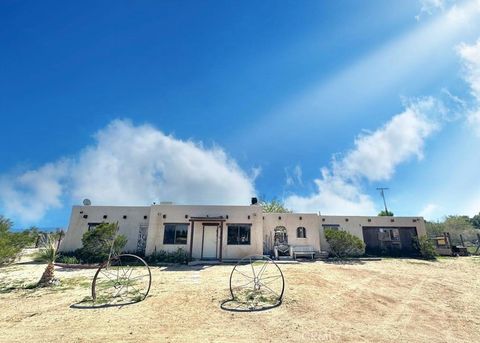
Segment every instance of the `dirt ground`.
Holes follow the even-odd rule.
[[[385,259],[377,261],[358,261],[344,264],[323,262],[310,262],[280,265],[286,280],[284,303],[279,307],[264,312],[248,313],[235,313],[223,311],[219,306],[222,301],[229,298],[228,280],[232,265],[152,267],[153,283],[149,297],[144,301],[132,305],[97,309],[75,308],[89,293],[89,286],[94,270],[79,270],[56,268],[56,276],[62,280],[63,285],[48,289],[8,289],[8,287],[23,287],[39,279],[45,266],[25,261],[0,269],[0,342],[171,342],[480,342],[480,257],[444,258],[436,262],[406,259]]]

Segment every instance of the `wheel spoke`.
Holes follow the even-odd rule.
[[[252,280],[247,283],[243,285],[237,286],[235,286],[235,289],[243,288],[247,288],[246,286],[254,282],[254,280]]]
[[[251,257],[250,258],[250,263],[252,270],[254,278],[256,277],[255,271],[254,268]]]
[[[238,303],[240,304],[236,306],[235,309],[239,309],[238,308],[245,305],[245,303],[241,302]]]
[[[249,276],[246,274],[237,269],[235,269],[235,271],[241,274],[247,278],[251,279],[255,279],[253,278],[250,276]]]
[[[122,275],[122,277],[124,277],[126,273],[125,274],[125,270],[120,257],[119,256],[118,261],[119,265],[121,269]]]
[[[279,275],[277,276],[267,277],[262,279],[262,280],[259,281],[265,285],[270,284],[275,281],[281,278],[283,276]],[[270,280],[267,282],[262,281],[268,278]],[[270,279],[271,278],[273,279]]]
[[[126,286],[126,292],[128,295],[129,291],[128,293],[128,288],[130,285],[130,277],[133,271],[133,267],[132,269],[131,267],[129,275],[125,278]]]
[[[266,262],[265,262],[260,271],[258,275],[258,279],[262,278],[261,277],[268,265],[268,261]]]
[[[148,275],[150,274],[147,274],[143,275],[137,276],[130,278],[130,280],[134,280],[146,277],[150,276]]]
[[[101,299],[102,302],[119,304],[122,303],[143,300],[148,294],[151,283],[151,276],[148,265],[139,257],[132,255],[119,255],[106,262],[98,271],[92,285],[92,292],[96,299]]]
[[[259,282],[262,286],[266,288],[277,297],[279,298],[279,295],[269,287],[264,284],[260,282]]]
[[[100,272],[106,277],[113,282],[115,282],[114,279],[113,279],[108,276],[110,274],[105,271],[101,269]]]

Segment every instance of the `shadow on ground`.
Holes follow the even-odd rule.
[[[177,264],[173,264],[171,265],[150,265],[148,266],[152,269],[156,269],[157,268],[162,270],[163,271],[174,271],[172,272],[179,271],[199,271],[207,269],[213,266],[214,265],[193,265]]]
[[[367,261],[360,259],[327,259],[322,262],[329,264],[342,265],[363,265],[367,262],[372,261],[370,259]],[[382,259],[378,259],[379,262]]]
[[[122,307],[140,303],[141,301],[126,302],[113,304],[107,303],[99,303],[97,304],[91,301],[82,301],[77,303],[76,303],[69,306],[70,308],[75,309],[91,309],[112,308],[122,308]]]

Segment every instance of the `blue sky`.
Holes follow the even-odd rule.
[[[480,212],[480,186],[478,179],[480,159],[480,1],[414,0],[410,1],[265,1],[259,2],[237,1],[93,1],[73,2],[3,1],[0,5],[0,115],[3,123],[0,138],[0,213],[14,220],[16,226],[58,227],[67,225],[71,206],[89,197],[93,204],[138,205],[161,201],[200,204],[248,204],[250,195],[282,199],[293,210],[331,214],[376,214],[383,206],[376,187],[390,187],[386,194],[389,207],[397,215],[423,215],[428,219],[439,219],[448,214],[474,214]]]

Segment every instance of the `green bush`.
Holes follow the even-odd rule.
[[[57,253],[57,243],[58,245],[57,236],[52,233],[46,235],[43,239],[40,250],[34,255],[34,261],[41,262],[45,262],[53,264],[56,260],[58,256]]]
[[[365,252],[365,245],[363,241],[357,237],[347,232],[333,229],[325,229],[325,235],[326,239],[329,244],[330,248],[330,254],[335,257],[340,258],[362,256]]]
[[[82,248],[78,250],[78,254],[82,261],[89,263],[95,263],[102,262],[108,259],[110,252],[114,254],[119,254],[125,246],[127,242],[127,238],[123,235],[117,235],[118,229],[118,225],[114,223],[103,223],[89,231],[85,232],[82,238]],[[112,246],[112,241],[113,243],[113,249]]]
[[[61,255],[57,258],[57,262],[61,263],[70,264],[80,264],[80,262],[78,258],[74,256],[69,256]]]
[[[0,215],[0,266],[8,264],[13,262],[17,258],[24,248],[33,244],[35,237],[29,230],[15,233],[10,231],[13,224],[10,220]]]
[[[156,251],[151,255],[147,256],[146,259],[149,264],[162,263],[162,262],[167,263],[188,263],[189,259],[189,255],[184,249],[180,248],[173,252],[169,252],[162,250]]]
[[[422,258],[431,260],[435,260],[437,255],[438,255],[435,248],[434,244],[429,240],[427,236],[422,236],[419,238],[414,237],[414,243],[420,254]]]

